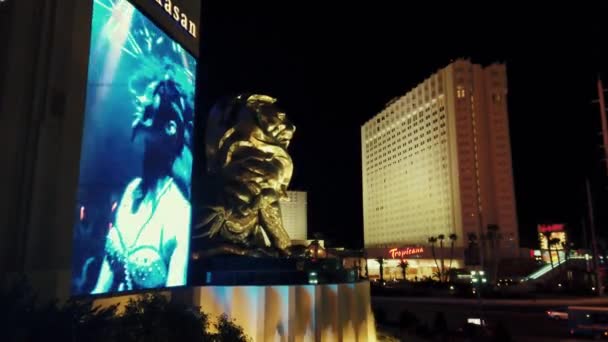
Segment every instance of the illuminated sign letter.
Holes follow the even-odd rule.
[[[195,39],[196,37],[196,26],[194,22],[190,21],[189,24],[190,25],[189,28],[189,32]]]
[[[397,252],[397,248],[393,248],[389,250],[389,252],[391,259],[395,259],[395,253]]]
[[[166,12],[170,15],[172,14],[172,8],[173,8],[171,0],[165,0],[165,4],[164,7]]]
[[[188,30],[188,19],[186,15],[182,13],[181,18],[181,19],[180,23],[182,27],[186,30]]]
[[[175,6],[173,9],[173,17],[175,21],[179,20],[180,15],[180,11],[179,7]]]

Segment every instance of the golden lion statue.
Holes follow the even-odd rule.
[[[241,95],[231,99],[221,101],[212,108],[207,123],[205,144],[207,183],[203,191],[204,204],[200,222],[195,227],[195,238],[208,239],[214,243],[212,248],[205,251],[206,254],[224,253],[255,256],[282,255],[289,255],[290,239],[283,226],[279,204],[279,200],[284,197],[293,173],[293,162],[286,150],[295,131],[295,126],[289,122],[285,114],[275,106],[276,99],[263,95]]]

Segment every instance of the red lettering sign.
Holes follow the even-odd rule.
[[[421,254],[425,251],[423,247],[406,247],[404,248],[393,248],[388,251],[391,259],[400,259],[406,256],[416,255],[417,254]]]
[[[543,233],[546,232],[563,231],[564,229],[564,224],[539,224],[538,227],[539,232]]]

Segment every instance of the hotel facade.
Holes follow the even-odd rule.
[[[455,234],[453,268],[464,267],[464,257],[470,234],[475,234],[486,253],[490,243],[483,238],[488,237],[488,226],[498,227],[498,238],[491,243],[502,257],[516,257],[519,252],[519,242],[512,169],[507,103],[507,78],[505,64],[494,64],[484,67],[466,60],[457,60],[429,77],[404,95],[391,101],[377,114],[361,127],[361,139],[363,186],[364,242],[370,259],[385,257],[390,249],[423,246],[429,247],[428,239],[432,236],[445,235],[444,246],[450,248],[449,234]],[[434,260],[417,261],[427,266],[410,270],[407,274],[429,276],[436,270]],[[370,275],[377,265],[369,261]]]
[[[307,240],[307,193],[302,191],[287,191],[287,197],[280,200],[279,202],[283,224],[283,225],[289,236],[293,240]]]

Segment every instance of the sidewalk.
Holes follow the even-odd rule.
[[[483,299],[484,305],[527,306],[572,306],[576,305],[581,306],[589,305],[594,306],[608,306],[608,297],[581,297],[579,298],[555,298],[547,299],[548,298],[539,299]],[[386,301],[395,302],[425,303],[444,304],[468,304],[475,305],[479,300],[475,298],[461,298],[439,297],[402,297],[392,296],[388,297],[378,296],[372,296],[372,302],[382,302]]]

